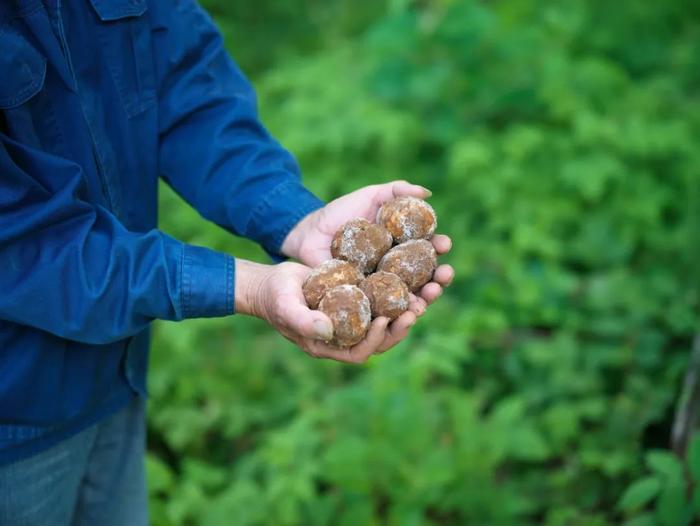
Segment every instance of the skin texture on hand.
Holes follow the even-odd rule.
[[[302,284],[307,275],[311,272],[311,268],[297,263],[287,262],[272,266],[259,264],[240,259],[236,259],[235,311],[264,319],[286,338],[293,342],[309,355],[316,358],[327,358],[348,363],[363,363],[373,354],[386,347],[387,329],[388,319],[383,317],[375,318],[365,339],[350,349],[339,349],[331,346],[326,343],[333,335],[332,321],[322,312],[310,310],[306,304],[302,291]]]
[[[420,186],[411,184],[405,181],[396,181],[385,184],[368,186],[334,200],[323,208],[307,216],[289,233],[282,246],[282,252],[310,267],[314,267],[331,258],[330,245],[335,232],[350,219],[361,217],[373,222],[380,207],[386,202],[396,197],[411,196],[424,199],[431,195],[430,191]],[[427,284],[416,294],[411,294],[409,310],[400,316],[385,328],[384,338],[374,351],[376,353],[384,352],[398,343],[407,336],[409,329],[424,312],[428,305],[441,295],[444,287],[450,284],[454,276],[454,272],[451,266],[442,264],[434,272],[433,281]],[[451,249],[452,243],[448,236],[435,233],[431,241],[438,255],[446,254]],[[376,319],[366,340],[370,338],[377,322],[380,318]]]

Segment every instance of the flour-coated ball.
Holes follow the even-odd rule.
[[[378,270],[394,273],[407,285],[410,291],[415,292],[432,279],[433,273],[437,265],[437,258],[435,250],[431,242],[426,240],[411,240],[394,247],[383,257],[378,266]]]
[[[353,346],[362,340],[367,333],[371,322],[371,309],[369,300],[363,292],[357,286],[345,284],[334,287],[325,294],[319,304],[319,310],[327,315],[332,321],[334,330],[333,338],[329,343],[337,347],[345,348]]]
[[[303,294],[310,309],[317,309],[322,298],[328,290],[336,286],[344,284],[357,285],[364,277],[356,267],[349,262],[337,259],[331,259],[312,270],[305,280],[302,286]]]
[[[376,222],[386,228],[398,244],[414,239],[427,239],[431,237],[437,225],[436,215],[433,209],[426,201],[413,197],[398,197],[387,202],[378,210]]]
[[[384,254],[391,248],[393,241],[391,234],[382,226],[371,223],[363,218],[357,218],[349,221],[336,232],[331,244],[331,253],[334,258],[345,260],[357,266],[359,270],[365,274],[372,272]]]
[[[359,287],[369,299],[373,318],[384,316],[392,320],[399,316],[408,309],[409,303],[409,291],[405,283],[395,274],[383,271],[378,271],[363,280],[359,285]]]

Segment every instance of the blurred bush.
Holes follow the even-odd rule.
[[[666,452],[671,418],[697,320],[700,234],[700,4],[693,2],[507,0],[496,2],[445,0],[230,2],[203,2],[221,26],[231,52],[251,75],[260,93],[262,115],[277,137],[299,157],[309,187],[327,199],[367,184],[405,178],[430,187],[442,230],[455,239],[449,260],[458,273],[454,286],[433,306],[400,347],[360,368],[310,360],[257,320],[239,318],[156,325],[151,374],[149,479],[152,517],[155,525],[527,525],[688,524],[694,511],[676,461]],[[261,250],[206,223],[163,187],[161,225],[173,236],[263,261]]]

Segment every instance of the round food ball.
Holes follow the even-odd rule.
[[[358,287],[365,293],[370,302],[372,317],[385,316],[391,320],[395,319],[409,308],[409,291],[405,283],[395,274],[383,271],[379,271],[365,278]]]
[[[381,258],[391,247],[393,242],[391,234],[382,226],[371,223],[363,218],[357,218],[349,221],[336,232],[331,244],[331,253],[334,258],[343,259],[357,266],[360,271],[366,274],[372,272]]]
[[[344,348],[353,346],[364,338],[369,328],[371,320],[371,310],[369,300],[357,286],[345,284],[334,287],[329,290],[320,301],[319,310],[327,315],[332,320],[334,331],[333,339],[329,343],[335,346]]]
[[[436,252],[430,241],[424,240],[411,240],[394,247],[383,257],[378,266],[378,270],[394,273],[399,276],[412,292],[416,292],[424,285],[430,281],[437,264]]]
[[[344,284],[357,285],[363,278],[363,276],[356,267],[348,262],[337,259],[331,259],[316,267],[306,278],[302,286],[303,294],[310,309],[317,309],[322,298],[328,290],[336,286]]]
[[[376,222],[386,228],[397,243],[402,243],[412,239],[428,239],[434,233],[437,223],[436,215],[433,209],[426,201],[413,197],[399,197],[385,203],[379,210],[377,214]]]

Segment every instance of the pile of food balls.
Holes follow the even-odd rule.
[[[361,341],[368,331],[372,319],[383,315],[392,321],[409,308],[409,293],[416,292],[431,280],[437,264],[436,252],[430,240],[437,225],[436,214],[429,204],[420,199],[412,197],[399,197],[385,203],[379,210],[374,224],[363,218],[352,219],[339,229],[332,240],[331,253],[333,257],[313,270],[303,284],[303,292],[309,307],[325,313],[333,323],[334,335],[329,344],[343,348],[350,347]]]

